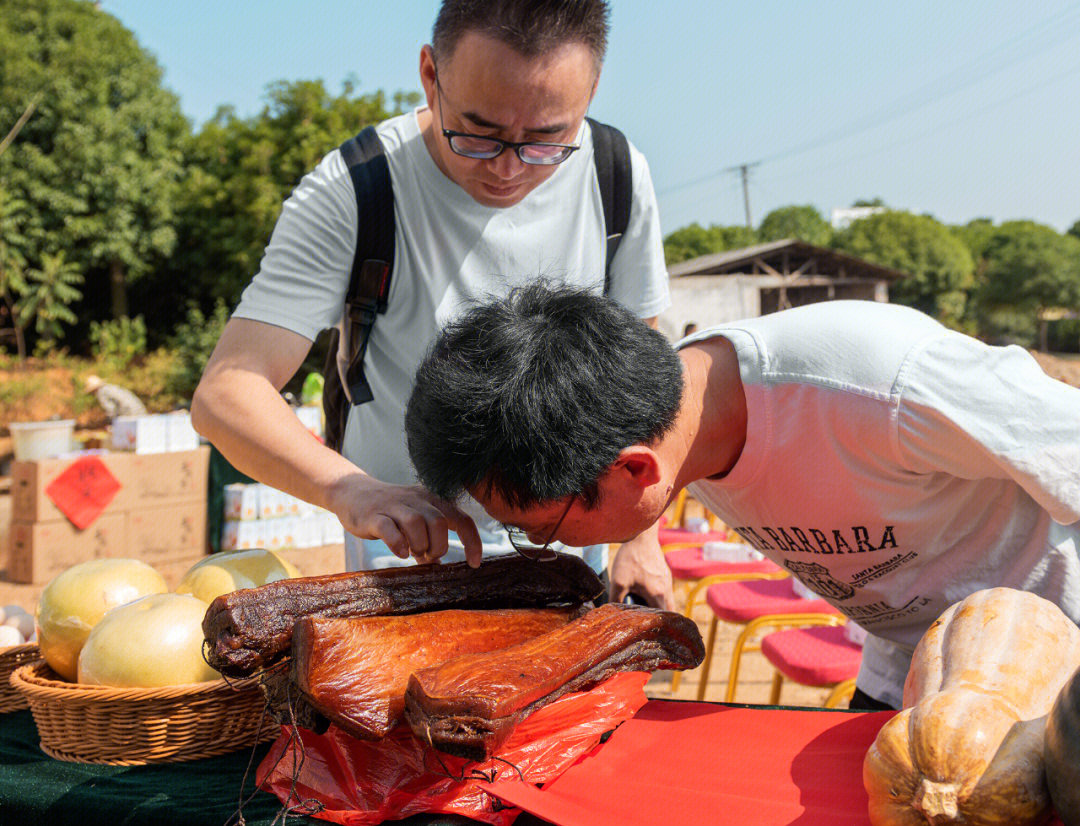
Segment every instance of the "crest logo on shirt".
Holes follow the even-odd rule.
[[[813,591],[828,599],[843,600],[851,598],[857,592],[850,585],[833,577],[825,566],[812,562],[803,562],[791,560],[784,560],[784,565]]]

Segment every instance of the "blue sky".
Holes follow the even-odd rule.
[[[665,234],[689,223],[744,224],[743,191],[736,167],[749,164],[750,217],[756,225],[771,208],[811,203],[825,215],[858,199],[881,198],[888,206],[929,214],[951,224],[986,216],[996,221],[1030,218],[1063,231],[1080,219],[1080,1],[910,0],[906,3],[842,0],[819,3],[774,0],[734,3],[711,0],[612,0],[612,40],[591,115],[620,127],[649,159]],[[322,79],[333,93],[351,76],[360,91],[418,91],[418,54],[429,37],[437,0],[307,0],[303,2],[229,0],[162,3],[139,0],[103,0],[101,7],[121,20],[164,68],[166,86],[179,95],[183,111],[199,126],[222,104],[232,104],[242,116],[260,111],[266,86],[276,80]]]

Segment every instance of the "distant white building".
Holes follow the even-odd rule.
[[[658,327],[670,339],[679,339],[687,323],[693,322],[701,329],[718,324],[821,301],[844,299],[888,301],[889,285],[907,277],[903,272],[871,263],[835,250],[818,247],[796,239],[785,239],[755,246],[706,255],[669,266],[671,307],[659,316]]]
[[[833,208],[831,212],[831,224],[834,229],[846,229],[852,222],[886,211],[886,207],[882,206],[863,206],[861,207],[839,208]]]

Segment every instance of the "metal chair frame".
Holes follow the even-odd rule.
[[[760,651],[760,643],[750,644],[762,628],[778,629],[820,625],[843,625],[847,620],[842,614],[810,613],[781,613],[762,615],[747,622],[734,643],[725,694],[725,702],[733,702],[743,653],[747,652]],[[708,684],[708,678],[712,661],[719,618],[713,613],[707,634],[706,651],[696,699],[703,702]]]
[[[855,676],[833,684],[830,692],[823,704],[827,708],[833,708],[850,699],[854,692],[856,680]],[[782,686],[786,678],[779,668],[774,665],[774,674],[770,692],[769,705],[779,705]],[[847,620],[843,617],[841,622],[823,622],[815,621],[800,623],[799,627],[824,626],[834,626],[843,625]]]
[[[703,590],[711,585],[726,582],[765,579],[782,579],[787,578],[791,575],[786,571],[780,569],[774,572],[711,574],[695,579],[680,580],[687,584],[688,588],[683,615],[689,619],[693,619],[692,614],[699,596]],[[677,542],[661,546],[665,553],[676,550],[695,547],[700,547],[700,543],[692,542]],[[677,691],[681,683],[682,672],[677,671],[672,674],[671,692]]]

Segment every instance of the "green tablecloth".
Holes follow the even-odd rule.
[[[245,772],[252,754],[250,750],[203,760],[153,766],[127,767],[98,766],[54,760],[40,750],[37,731],[30,711],[0,714],[0,823],[4,826],[52,826],[56,824],[76,824],[80,826],[123,826],[130,824],[149,826],[223,826],[236,812]],[[270,793],[258,792],[242,806],[246,826],[269,826],[280,808],[278,800]],[[458,826],[476,821],[450,816],[418,816],[394,822],[395,826]],[[247,797],[252,794],[255,768],[270,746],[266,743],[256,749],[250,775],[244,788]],[[521,815],[514,826],[533,826],[542,822],[528,815]],[[287,824],[326,824],[324,820],[290,817]]]

